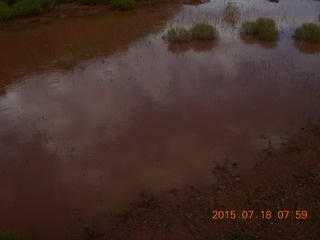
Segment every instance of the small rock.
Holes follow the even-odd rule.
[[[193,214],[189,213],[191,214],[186,214],[187,219],[190,221],[193,219]]]
[[[236,177],[235,179],[238,183],[239,182],[241,181],[240,177]]]
[[[226,188],[226,186],[220,186],[219,189],[221,190],[225,190]]]

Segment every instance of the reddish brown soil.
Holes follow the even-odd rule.
[[[0,30],[20,30],[33,24],[46,24],[51,23],[58,19],[65,18],[74,18],[90,16],[104,15],[111,11],[117,11],[111,9],[106,5],[86,5],[76,2],[71,3],[63,3],[57,4],[42,14],[34,16],[28,17],[21,17],[0,22]],[[170,3],[191,4],[193,5],[202,3],[202,0],[175,0],[171,1],[167,0],[138,0],[136,8],[142,8],[146,6],[153,6],[159,3],[163,3],[165,2]]]
[[[276,239],[320,239],[320,206],[319,202],[320,196],[320,128],[318,124],[313,129],[304,129],[303,136],[295,136],[289,144],[285,145],[281,151],[275,151],[268,149],[261,155],[263,159],[257,166],[254,174],[241,177],[235,176],[225,170],[224,166],[217,166],[214,173],[219,175],[218,186],[192,186],[188,189],[179,190],[174,188],[162,198],[154,198],[147,193],[142,193],[140,202],[136,203],[128,210],[110,217],[109,222],[96,224],[85,230],[85,239],[198,239],[259,239],[263,240]],[[238,217],[234,219],[212,219],[214,210],[221,211],[235,211]],[[254,211],[252,219],[241,219],[241,212],[250,210]],[[272,219],[263,219],[261,211],[272,211]],[[290,211],[286,219],[277,216],[279,211]],[[306,219],[298,219],[300,216],[298,211],[306,211],[308,215]]]

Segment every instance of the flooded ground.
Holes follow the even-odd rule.
[[[215,176],[211,173],[217,163],[226,165],[239,174],[251,172],[260,151],[268,147],[277,147],[301,126],[314,117],[319,117],[320,77],[320,45],[295,42],[291,38],[294,28],[305,22],[317,22],[320,6],[318,1],[285,0],[278,3],[248,0],[235,2],[239,10],[231,17],[225,14],[226,1],[214,1],[196,6],[165,5],[157,8],[147,8],[124,12],[115,12],[105,16],[61,20],[49,25],[34,26],[24,30],[11,32],[0,32],[0,73],[1,85],[0,108],[0,213],[0,229],[20,229],[36,239],[71,239],[79,236],[83,228],[137,199],[142,191],[157,193],[203,182],[215,182]],[[161,39],[169,27],[176,26],[189,26],[202,20],[215,25],[221,34],[218,42],[195,42],[191,44],[173,45]],[[239,23],[258,17],[271,17],[275,19],[280,30],[280,39],[274,44],[239,38]]]

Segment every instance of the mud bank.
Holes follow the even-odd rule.
[[[261,151],[261,162],[257,164],[255,172],[241,177],[233,174],[224,166],[217,165],[212,174],[218,175],[218,181],[216,185],[200,185],[192,186],[188,189],[171,189],[161,197],[155,198],[147,192],[140,193],[141,201],[134,203],[129,210],[114,212],[106,226],[98,221],[85,230],[85,239],[173,239],[226,239],[259,239],[263,240],[280,239],[319,239],[320,235],[319,227],[320,223],[320,126],[318,122],[313,128],[305,128],[301,134],[293,137],[289,143],[283,145],[281,150],[276,151],[271,148]]]
[[[16,31],[36,25],[43,25],[52,23],[60,19],[73,18],[79,18],[83,17],[105,15],[109,14],[113,12],[122,12],[124,11],[111,9],[108,5],[88,5],[82,4],[78,2],[71,2],[69,3],[58,3],[53,6],[43,13],[38,15],[25,17],[18,17],[4,21],[0,21],[0,30],[12,31]],[[197,5],[202,3],[205,1],[197,0],[175,0],[171,1],[167,0],[139,0],[135,2],[137,3],[136,8],[140,9],[154,7],[157,9],[162,7],[160,6],[165,3],[176,4],[184,4]]]

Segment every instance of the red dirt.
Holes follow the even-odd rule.
[[[219,175],[219,181],[217,186],[207,186],[203,185],[181,190],[174,189],[160,198],[154,198],[147,193],[141,194],[142,200],[134,204],[129,210],[110,217],[108,223],[100,223],[85,231],[85,239],[169,239],[259,239],[263,240],[276,239],[319,239],[320,233],[320,206],[318,202],[320,198],[320,129],[318,125],[311,129],[305,129],[303,136],[296,136],[280,151],[276,152],[270,149],[266,150],[263,155],[263,161],[258,165],[255,173],[241,178],[228,173],[224,167],[217,166],[214,173]],[[214,210],[221,211],[235,211],[240,218],[233,219],[212,220]],[[251,210],[255,211],[252,219],[241,219],[241,212]],[[261,211],[272,211],[272,219],[263,219]],[[290,210],[286,219],[279,219],[278,212]],[[308,215],[307,219],[298,219],[300,215],[298,211],[307,211]]]
[[[104,15],[111,11],[118,11],[116,10],[112,10],[109,6],[105,5],[86,5],[76,2],[70,3],[60,3],[49,9],[42,14],[34,16],[26,17],[22,17],[6,20],[8,21],[0,21],[0,30],[20,30],[34,24],[48,24],[53,22],[59,19],[68,18],[75,18],[91,16]],[[195,5],[200,4],[204,1],[200,0],[176,0],[172,1],[168,0],[139,0],[136,7],[141,8],[150,6],[154,6],[160,3],[167,3],[190,4]]]

